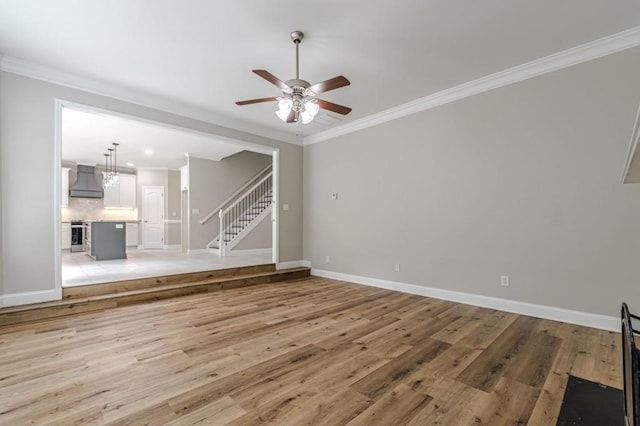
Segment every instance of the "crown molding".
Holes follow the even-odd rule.
[[[46,82],[99,95],[182,116],[188,118],[216,125],[225,127],[259,136],[297,145],[302,145],[300,138],[287,133],[261,126],[252,125],[246,122],[221,116],[212,111],[178,102],[140,91],[84,77],[42,65],[5,55],[0,57],[0,70]],[[212,120],[213,116],[217,121]]]
[[[493,74],[452,87],[418,99],[348,123],[304,138],[302,144],[306,146],[324,141],[422,111],[525,80],[635,47],[640,46],[640,25],[627,30],[538,59]]]
[[[471,81],[435,93],[363,118],[305,137],[301,140],[297,136],[260,126],[255,126],[234,119],[222,118],[211,111],[185,104],[179,103],[153,95],[79,76],[52,68],[8,56],[0,56],[0,70],[120,100],[244,132],[293,144],[306,146],[324,141],[422,111],[558,70],[582,63],[631,48],[640,46],[640,25],[627,30],[590,42]],[[212,116],[216,116],[219,121],[211,121]]]

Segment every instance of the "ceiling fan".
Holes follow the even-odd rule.
[[[287,123],[297,122],[301,120],[303,124],[310,123],[321,108],[344,115],[351,112],[351,108],[316,98],[318,94],[350,85],[350,81],[342,75],[312,85],[308,82],[299,78],[299,46],[305,34],[301,31],[294,31],[289,35],[296,47],[296,78],[284,82],[265,70],[251,70],[256,74],[278,87],[282,90],[282,96],[254,99],[236,102],[237,105],[243,105],[274,101],[278,101],[278,110],[276,114],[281,120]]]

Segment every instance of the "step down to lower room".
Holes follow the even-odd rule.
[[[310,268],[302,267],[277,270],[273,264],[232,268],[226,269],[146,278],[63,288],[63,300],[14,307],[0,308],[0,326],[73,314],[97,311],[138,303],[194,294],[266,283],[279,282],[304,278],[310,276]]]

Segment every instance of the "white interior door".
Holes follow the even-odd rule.
[[[142,186],[142,245],[144,249],[159,248],[163,248],[164,242],[164,188],[155,186]]]

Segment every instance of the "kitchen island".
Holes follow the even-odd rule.
[[[87,221],[85,224],[85,243],[86,253],[95,260],[103,260],[126,259],[126,221]]]

